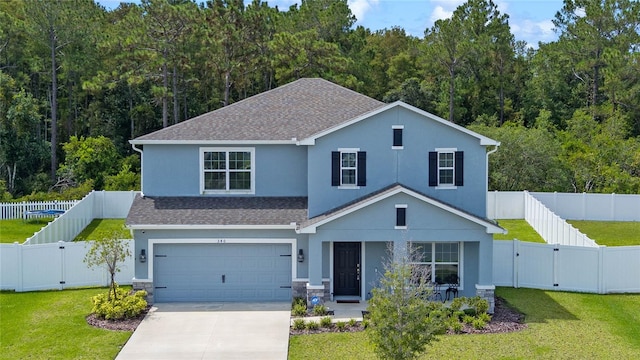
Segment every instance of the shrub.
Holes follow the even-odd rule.
[[[315,330],[319,329],[320,326],[318,322],[314,321],[310,321],[306,323],[306,328],[309,330]]]
[[[145,298],[147,296],[147,292],[143,290],[133,293],[121,288],[116,288],[116,296],[110,298],[108,293],[103,293],[92,297],[93,307],[92,312],[101,319],[114,320],[134,318],[141,314],[146,309],[147,305]]]
[[[460,310],[458,310],[453,312],[452,317],[459,321],[466,315],[464,311]]]
[[[306,300],[302,297],[294,297],[292,301],[292,308],[297,305],[300,305],[305,307],[306,309]]]
[[[468,308],[463,310],[463,313],[466,315],[474,317],[477,315],[477,311],[473,308]]]
[[[293,307],[292,312],[293,316],[302,317],[300,316],[305,316],[307,311],[306,306],[299,304],[295,304]]]
[[[332,321],[331,317],[327,316],[320,319],[320,325],[323,327],[330,327],[332,322]]]
[[[347,323],[343,321],[339,321],[335,323],[337,329],[341,331],[343,331],[346,327]]]
[[[488,301],[484,299],[477,296],[470,299],[469,300],[469,305],[475,309],[476,313],[485,313],[489,310],[489,305]]]
[[[475,319],[474,317],[469,315],[464,315],[462,321],[467,324],[471,324]]]
[[[454,298],[449,307],[451,310],[456,311],[460,310],[466,301],[466,298],[462,297],[457,297],[459,298]]]
[[[293,324],[293,328],[297,330],[302,330],[306,328],[306,325],[304,319],[294,319]]]
[[[326,306],[319,304],[321,305],[315,305],[313,309],[313,314],[317,316],[323,316],[327,314],[327,310]]]
[[[491,320],[491,315],[485,312],[481,313],[480,312],[477,316],[477,318],[482,320],[486,323],[490,322]]]
[[[353,327],[357,326],[357,322],[356,319],[352,318],[348,321],[348,325],[349,327]]]
[[[458,321],[456,321],[452,319],[453,320],[449,322],[450,329],[455,333],[460,333],[462,332],[464,327],[462,323]]]
[[[363,322],[362,320],[361,324],[365,330],[366,329],[369,327],[370,323],[371,322],[367,319],[363,319]]]
[[[485,321],[479,318],[472,320],[472,325],[475,329],[480,330],[484,329],[486,325]]]

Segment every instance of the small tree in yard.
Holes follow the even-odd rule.
[[[385,272],[372,292],[368,307],[370,322],[367,330],[370,341],[374,344],[376,354],[383,359],[413,359],[425,351],[426,346],[433,340],[436,334],[442,332],[443,326],[442,316],[438,316],[437,312],[441,312],[441,306],[436,306],[428,300],[432,293],[429,270],[425,267],[415,263],[421,258],[421,254],[408,247],[404,255],[393,257],[391,248],[388,259],[384,266]]]
[[[90,249],[84,258],[84,262],[91,268],[105,267],[110,275],[110,289],[108,295],[108,301],[117,300],[117,285],[115,281],[115,276],[121,269],[121,265],[131,254],[129,249],[128,240],[119,239],[115,234],[110,238],[104,238],[101,240],[94,241]]]

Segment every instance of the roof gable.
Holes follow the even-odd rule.
[[[449,205],[434,199],[426,195],[410,189],[398,184],[395,184],[344,206],[327,213],[317,216],[301,224],[299,231],[301,233],[315,233],[318,227],[381,201],[397,194],[403,193],[455,215],[485,227],[488,233],[505,233],[505,230],[489,220],[481,218]]]
[[[203,114],[183,122],[131,140],[131,144],[146,144],[163,143],[167,144],[194,143],[204,144],[220,142],[253,143],[286,142],[295,144],[297,140],[307,138],[379,108],[384,107],[384,103],[320,78],[303,78],[211,112]]]
[[[476,138],[480,141],[480,145],[492,145],[499,146],[500,142],[494,140],[472,131],[435,115],[400,101],[397,101],[356,117],[347,121],[326,129],[300,141],[299,144],[304,145],[314,145],[316,140],[324,136],[332,133],[341,129],[369,118],[373,116],[390,110],[397,107],[401,107],[419,114],[424,117],[443,125],[450,127],[463,133]]]

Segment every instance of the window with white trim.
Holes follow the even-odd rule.
[[[355,186],[357,177],[357,151],[343,151],[339,154],[341,155],[340,172],[341,176],[340,185],[343,186]]]
[[[455,170],[454,165],[454,151],[443,151],[438,153],[438,186],[454,186],[454,174]]]
[[[407,205],[405,204],[397,204],[395,205],[396,213],[396,222],[395,229],[407,229],[407,218],[406,220],[407,212]]]
[[[464,155],[463,151],[459,151],[455,148],[440,148],[433,151],[429,152],[429,186],[433,187],[437,187],[445,189],[454,189],[458,186],[463,186],[464,180],[464,163],[463,165]]]
[[[434,243],[422,242],[412,242],[412,249],[418,257],[414,264],[425,266],[430,270],[431,281],[441,284],[454,284],[456,281],[462,285],[460,281],[462,243],[456,242],[438,242]]]
[[[255,174],[254,173],[254,148],[201,148],[200,155],[201,177],[200,181],[201,193],[254,193]]]

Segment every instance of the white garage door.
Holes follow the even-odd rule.
[[[291,301],[291,244],[156,244],[154,248],[154,297],[156,302],[238,301],[240,302]]]

